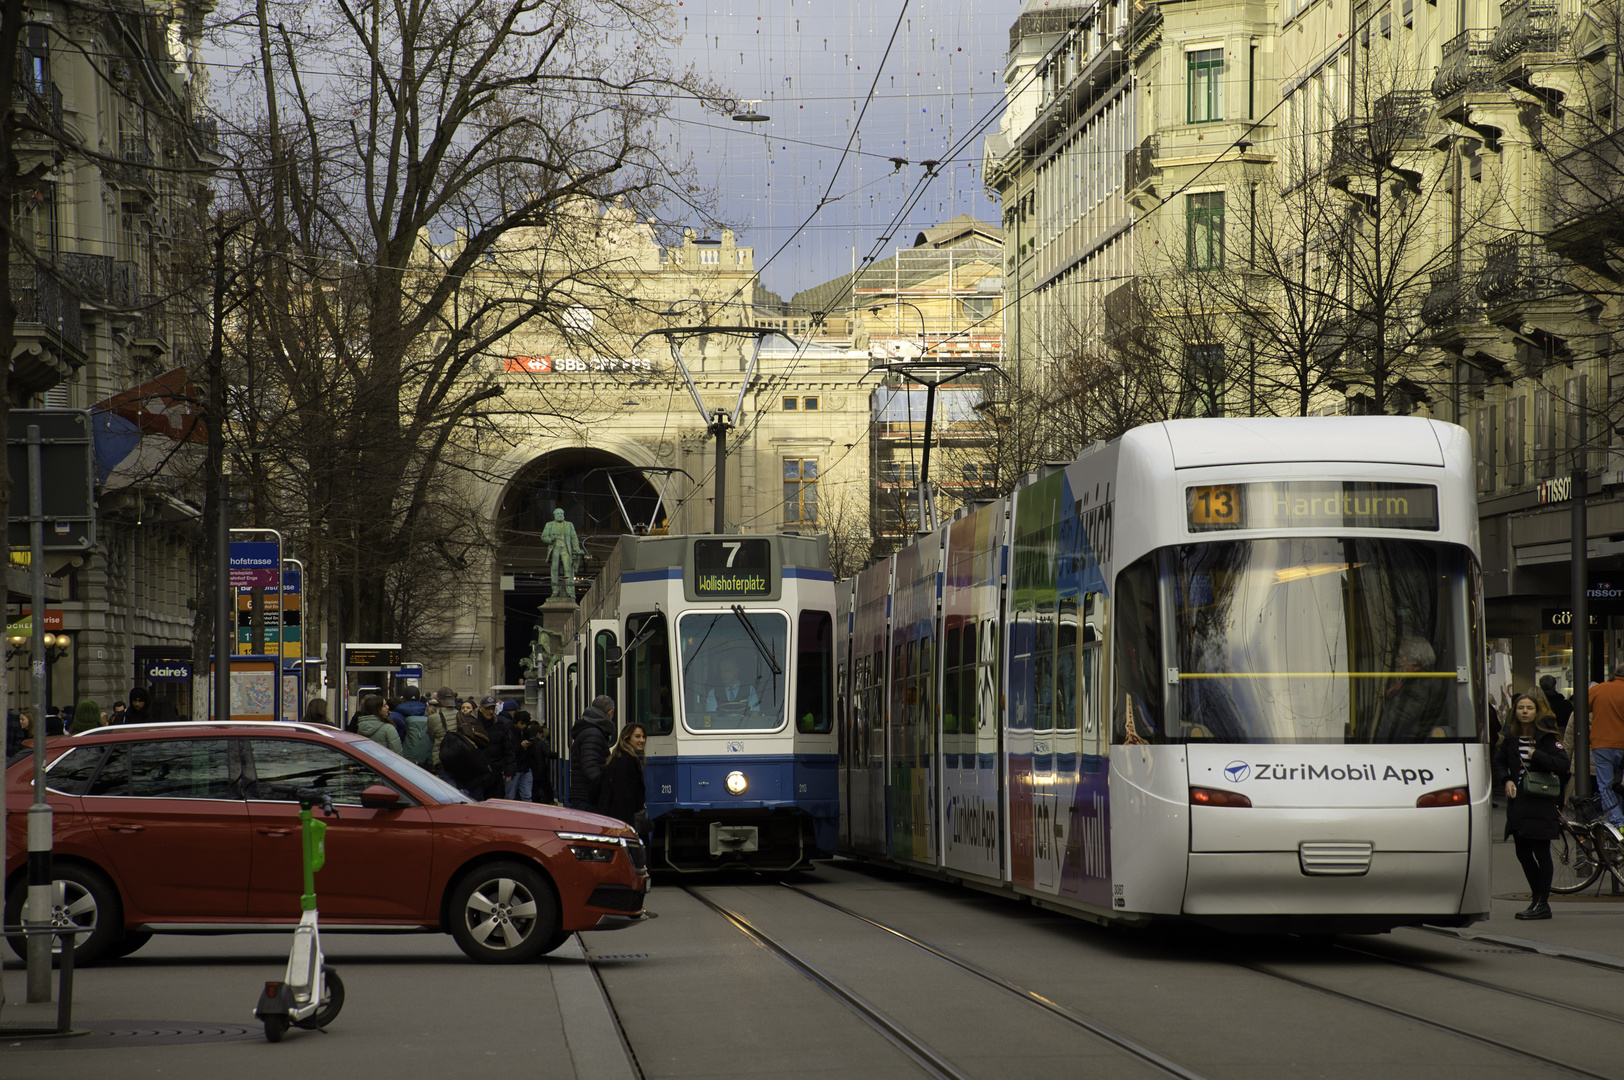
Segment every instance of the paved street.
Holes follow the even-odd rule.
[[[81,971],[75,1001],[76,1037],[0,1043],[0,1073],[7,1078],[273,1078],[319,1070],[348,1075],[433,1076],[500,1073],[593,1080],[635,1077],[904,1077],[921,1075],[919,1057],[773,951],[777,947],[878,1009],[892,1024],[967,1077],[1028,1077],[1042,1070],[1103,1077],[1169,1075],[1154,1057],[1206,1077],[1411,1076],[1618,1075],[1614,1054],[1624,1011],[1624,902],[1609,896],[1559,899],[1551,923],[1516,923],[1524,888],[1508,844],[1495,844],[1495,917],[1460,936],[1419,931],[1311,945],[1295,939],[1232,939],[1197,931],[1138,933],[1103,929],[967,890],[838,863],[782,885],[747,877],[660,883],[653,906],[663,917],[626,933],[582,935],[590,964],[575,941],[544,964],[487,968],[469,963],[447,937],[331,935],[328,955],[347,983],[348,1003],[328,1034],[291,1031],[281,1045],[268,1045],[249,1014],[260,983],[280,973],[287,937],[159,938],[125,962]],[[1043,997],[1118,1039],[1115,1043],[905,942],[903,932]],[[1566,1073],[1532,1061],[1502,1019],[1519,1009],[1550,1036],[1531,1045],[1569,1065]],[[45,1006],[19,1006],[24,973],[7,966],[8,1023],[49,1016]],[[720,907],[773,942],[766,946],[706,904]],[[852,910],[892,930],[853,920]],[[1539,999],[1508,998],[1502,986]]]

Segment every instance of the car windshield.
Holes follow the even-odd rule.
[[[787,679],[786,666],[788,619],[780,612],[738,610],[685,613],[679,624],[684,725],[691,731],[724,730],[775,730],[784,724]]]
[[[1477,740],[1481,688],[1473,677],[1472,651],[1480,633],[1472,558],[1466,549],[1432,542],[1292,537],[1181,545],[1161,552],[1161,598],[1171,616],[1168,710],[1163,738],[1240,743],[1403,743]]]
[[[382,764],[418,789],[428,801],[436,803],[467,803],[472,801],[452,785],[383,746],[370,740],[350,744],[352,748]]]

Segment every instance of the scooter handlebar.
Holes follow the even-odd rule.
[[[296,796],[302,807],[313,807],[320,806],[325,816],[338,817],[338,813],[333,805],[330,791],[323,787],[311,787],[300,789],[296,792]]]

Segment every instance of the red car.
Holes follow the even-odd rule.
[[[442,780],[369,739],[323,727],[296,723],[227,722],[115,726],[47,741],[47,789],[54,816],[55,919],[87,927],[76,948],[75,963],[130,954],[157,933],[220,933],[293,927],[300,917],[301,837],[294,791],[326,786],[340,816],[327,819],[326,865],[315,878],[323,931],[386,928],[450,933],[468,956],[482,962],[523,962],[553,951],[574,931],[617,929],[645,920],[644,902],[649,883],[644,850],[634,831],[619,821],[582,811],[508,801],[473,802]],[[5,923],[19,925],[27,886],[27,812],[33,797],[31,754],[8,769]]]

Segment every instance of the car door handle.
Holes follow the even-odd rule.
[[[291,828],[279,827],[260,827],[255,830],[261,835],[272,837],[285,837],[291,835],[293,831]]]
[[[109,831],[124,833],[138,833],[144,831],[145,827],[142,825],[134,823],[114,823],[107,826]]]

